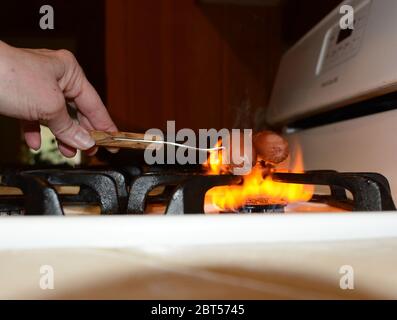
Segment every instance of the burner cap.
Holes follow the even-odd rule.
[[[241,213],[285,213],[284,209],[285,205],[276,204],[268,205],[258,205],[248,204],[241,207],[238,212]]]

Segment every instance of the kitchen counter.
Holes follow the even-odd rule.
[[[44,298],[77,299],[270,299],[277,298],[308,299],[397,298],[397,276],[395,272],[397,265],[397,235],[393,236],[396,214],[359,214],[355,215],[301,215],[224,217],[177,217],[73,218],[5,218],[0,225],[0,299]],[[40,290],[40,268],[44,265],[51,266],[54,272],[54,290]],[[342,290],[339,284],[342,276],[339,272],[341,267],[348,265],[354,269],[354,290]],[[108,225],[108,232],[99,233],[102,224]],[[117,242],[125,238],[124,245]],[[218,239],[214,236],[217,227]],[[235,241],[230,241],[233,233]],[[234,229],[239,224],[240,230]]]

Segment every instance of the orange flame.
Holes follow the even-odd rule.
[[[203,165],[206,170],[206,174],[209,175],[218,175],[223,174],[228,172],[227,168],[228,167],[223,164],[223,155],[222,151],[210,151],[208,159]],[[219,147],[222,145],[222,141],[218,139],[217,145],[216,143],[215,147]]]
[[[246,204],[284,204],[308,201],[312,198],[314,191],[314,187],[309,185],[294,184],[277,182],[272,179],[272,171],[263,177],[266,169],[258,165],[253,168],[250,174],[244,177],[242,185],[226,186],[222,186],[213,188],[207,192],[205,200],[206,204],[210,204],[222,211],[234,211]],[[215,152],[211,152],[207,161],[204,165],[208,174],[222,174],[225,170],[222,164],[222,157],[221,153]],[[279,172],[286,171],[296,173],[303,173],[303,164],[302,153],[298,147],[295,152],[295,157],[290,170],[275,170]]]

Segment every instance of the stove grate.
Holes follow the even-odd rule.
[[[92,168],[88,169],[48,169],[26,170],[7,170],[2,173],[1,185],[19,188],[24,195],[0,195],[0,214],[46,215],[64,215],[63,205],[79,203],[83,205],[98,204],[101,210],[101,214],[109,215],[120,214],[144,214],[148,203],[161,203],[166,207],[165,214],[170,215],[204,213],[204,200],[206,192],[213,187],[227,185],[239,184],[243,181],[241,177],[230,175],[213,175],[207,176],[198,172],[169,170],[162,171],[157,168],[151,172],[150,169],[140,170],[101,168]],[[322,171],[312,171],[301,174],[291,173],[274,173],[273,179],[280,182],[329,186],[331,195],[314,195],[311,201],[326,203],[336,207],[353,211],[392,211],[396,210],[391,194],[389,183],[385,177],[376,173],[340,173],[335,171],[326,170]],[[247,204],[239,209],[240,213],[250,213],[257,212],[266,213],[271,212],[278,213],[284,211],[284,205],[276,204],[271,207],[260,208]],[[56,186],[79,186],[79,192],[75,194],[63,194],[56,191]],[[161,187],[163,191],[156,194],[152,192]],[[347,191],[351,192],[353,199],[348,198]]]

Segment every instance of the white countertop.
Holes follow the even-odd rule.
[[[164,217],[153,216],[115,217],[11,217],[0,220],[0,298],[61,298],[175,299],[217,299],[316,298],[397,298],[397,214],[373,214],[293,215],[202,216]],[[43,290],[39,288],[40,268],[45,264],[54,268],[55,290]],[[355,290],[341,290],[339,284],[341,275],[339,271],[342,265],[353,266]]]
[[[315,214],[306,214],[243,215],[196,215],[174,216],[101,216],[57,217],[2,217],[0,221],[0,249],[65,248],[138,248],[142,250],[157,248],[166,250],[176,247],[189,247],[197,245],[237,244],[279,243],[286,242],[329,241],[371,239],[397,237],[397,213],[371,213]]]

